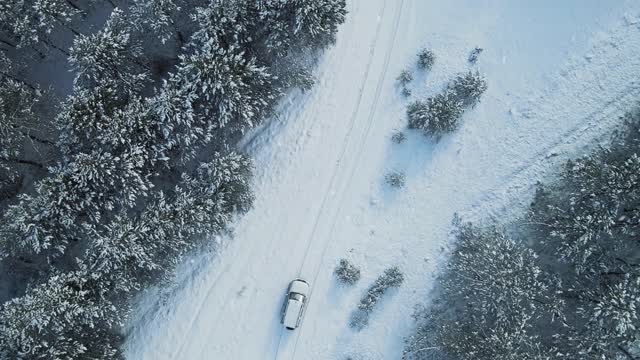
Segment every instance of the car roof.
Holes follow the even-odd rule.
[[[292,328],[296,328],[298,319],[302,306],[302,301],[297,300],[293,299],[288,299],[288,303],[284,319],[283,320],[283,324],[287,327]]]

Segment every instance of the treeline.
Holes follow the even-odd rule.
[[[504,228],[485,228],[469,224],[460,224],[457,246],[444,273],[439,279],[432,302],[416,313],[417,329],[408,339],[404,359],[637,359],[640,354],[638,331],[640,324],[640,162],[640,113],[627,116],[623,129],[616,133],[610,146],[595,149],[590,155],[568,162],[555,182],[540,186],[527,215]]]
[[[0,5],[0,36],[8,48],[0,52],[2,67],[0,89],[0,211],[0,256],[3,268],[14,270],[13,298],[0,306],[0,358],[41,359],[96,359],[121,358],[121,327],[128,317],[130,299],[140,290],[170,274],[183,255],[205,244],[211,234],[225,232],[232,217],[249,209],[253,198],[250,188],[251,160],[232,149],[239,135],[273,113],[276,102],[292,87],[309,88],[313,82],[308,59],[334,41],[335,34],[345,15],[345,0],[302,1],[298,0],[213,0],[206,4],[185,0],[131,0],[123,10],[116,7],[101,30],[83,34],[72,25],[95,3],[63,0],[44,0],[31,7],[19,0]],[[73,94],[65,100],[52,121],[40,121],[45,113],[33,111],[43,93],[16,64],[24,49],[43,57],[49,50],[67,53],[74,72]],[[171,70],[159,79],[152,73],[145,41],[151,32],[161,44],[172,37],[185,43]],[[50,164],[40,164],[28,158],[37,146],[25,146],[39,140],[55,155]],[[52,35],[66,28],[75,35],[70,50],[56,49]],[[180,26],[179,13],[191,8],[193,25]],[[38,22],[30,28],[4,20],[17,16]],[[44,126],[52,126],[56,137],[40,139]],[[33,175],[28,165],[39,168],[40,176]],[[26,187],[25,178],[40,178]]]

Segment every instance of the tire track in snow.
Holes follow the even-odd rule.
[[[324,213],[332,190],[338,178],[338,174],[347,150],[360,109],[366,85],[369,80],[369,77],[374,60],[374,56],[383,22],[382,16],[384,16],[387,5],[387,0],[385,0],[380,13],[381,17],[376,27],[376,31],[373,43],[369,52],[369,59],[367,63],[364,78],[360,87],[357,100],[349,119],[349,128],[343,142],[344,145],[341,151],[329,182],[329,186],[325,193],[314,223],[311,235],[307,240],[303,259],[298,270],[298,276],[302,277],[302,270],[310,249],[313,238],[323,213]],[[278,343],[274,357],[274,359],[277,359],[283,344],[282,343],[285,328],[281,328]],[[293,357],[295,355],[295,346],[297,345],[302,326],[296,334]],[[311,282],[311,289],[307,303],[311,300],[311,294],[313,291],[313,282]],[[365,137],[368,133],[369,127],[366,128]],[[376,91],[376,100],[378,92],[380,91]],[[397,29],[397,20],[395,25]],[[385,79],[383,74],[382,79]],[[377,83],[380,84],[382,80]]]
[[[303,259],[298,270],[298,275],[301,276],[302,269],[306,260],[312,242],[313,236],[319,224],[319,221],[323,214],[332,190],[334,186],[351,138],[362,102],[366,84],[369,80],[370,74],[374,59],[375,52],[379,38],[387,5],[387,0],[385,0],[379,16],[380,17],[376,29],[373,43],[372,43],[368,61],[366,67],[363,81],[359,89],[357,100],[352,113],[349,119],[349,128],[343,142],[344,146],[341,150],[338,160],[331,177],[328,188],[323,198],[313,226],[312,235],[308,238]],[[285,329],[281,328],[278,342],[278,346],[275,353],[274,359],[278,359],[282,345],[284,330]],[[296,344],[299,337],[300,330],[296,335]],[[309,300],[312,297],[310,292]]]
[[[189,335],[194,333],[198,318],[204,307],[208,303],[214,289],[220,278],[228,273],[231,265],[228,261],[217,274],[208,289],[206,294],[196,307],[189,322],[188,330],[184,332],[180,344],[172,354],[171,359],[179,359],[179,355],[184,351]],[[373,61],[373,54],[376,48],[383,21],[382,20],[376,25],[376,30],[369,54],[369,60],[366,67],[364,78],[358,92],[358,99],[355,108],[359,108],[362,100],[366,84],[368,82]],[[259,130],[251,139],[241,146],[241,149],[248,150],[263,134],[267,134],[272,130],[270,125]],[[357,116],[353,115],[351,119],[350,127],[343,143],[348,144]],[[218,294],[223,297],[223,303],[227,303],[232,294]],[[219,319],[223,313],[222,311],[217,314],[212,323],[217,324]],[[309,131],[313,130],[319,123],[313,120]],[[384,14],[386,3],[386,0],[380,13],[381,20]],[[334,174],[338,172],[340,165],[340,161],[333,170]],[[336,66],[328,66],[326,70],[335,71]],[[320,93],[320,98],[326,98],[330,94]],[[269,237],[270,243],[274,240],[283,237]],[[336,54],[334,51],[330,62],[334,62]],[[300,104],[297,113],[301,111],[304,104]],[[318,77],[321,81],[325,78],[321,73]],[[282,232],[287,228],[286,224],[281,226]],[[286,113],[291,117],[294,112],[288,111]],[[308,103],[313,100],[309,99],[303,103]],[[255,258],[250,255],[247,259]],[[342,62],[337,61],[339,67]],[[325,101],[318,101],[324,105]],[[252,253],[258,251],[258,249],[254,249]],[[282,331],[281,329],[280,340],[282,336]]]
[[[343,183],[343,187],[337,201],[337,209],[334,211],[330,221],[330,230],[329,235],[322,243],[322,249],[317,259],[319,261],[316,266],[312,266],[312,270],[310,274],[313,274],[308,302],[311,302],[313,294],[313,288],[318,278],[322,265],[324,256],[333,236],[338,217],[342,210],[343,199],[348,186],[351,182],[361,160],[377,111],[387,75],[390,62],[399,28],[404,2],[404,0],[400,0],[395,13],[391,32],[392,33],[383,64],[383,69],[378,81],[374,95],[372,106],[366,120],[365,127],[356,151],[355,161],[351,167],[347,179]],[[320,212],[317,217],[311,234],[298,275],[302,276],[304,268],[308,262],[311,246],[316,235],[322,212]],[[304,326],[301,326],[296,336],[293,348],[293,353],[291,359],[295,359],[298,342],[304,330]],[[359,114],[360,100],[352,117],[355,118]],[[348,146],[345,146],[340,157],[340,162],[342,162]],[[330,193],[325,194],[324,203]],[[334,175],[337,175],[337,169]],[[371,54],[373,59],[373,51]]]
[[[181,340],[175,351],[171,354],[170,359],[175,360],[181,360],[179,356],[183,351],[187,343],[189,336],[194,333],[197,320],[203,309],[211,297],[213,291],[221,278],[230,271],[231,264],[223,258],[224,266],[218,271],[208,287],[206,294],[198,304],[192,313],[193,315],[188,323],[188,330],[184,332]],[[238,150],[246,152],[253,148],[256,142],[263,137],[271,134],[277,124],[271,123],[264,126],[256,131],[256,133],[251,135],[249,139],[244,141],[238,146]],[[292,114],[299,113],[305,104],[313,101],[312,97],[300,103],[296,103],[297,111],[284,110],[288,117],[292,117]],[[334,71],[337,69],[333,66],[327,66],[326,70],[319,73],[316,77],[322,82],[325,77],[324,73],[328,71]],[[331,51],[331,57],[324,61],[330,63],[336,62],[336,53]],[[224,298],[226,304],[231,294],[221,294]],[[311,131],[317,126],[317,122],[312,122],[309,131]],[[219,312],[215,319],[214,324],[218,323],[219,318],[223,312]],[[327,98],[327,93],[321,93],[316,97]],[[248,259],[254,258],[252,255],[258,250],[254,248]],[[283,231],[287,228],[286,224],[280,227]],[[271,237],[269,244],[275,239],[280,237]],[[360,93],[363,93],[364,85],[360,87]],[[316,84],[316,89],[322,89],[323,87]],[[338,66],[343,63],[341,61],[337,61]],[[363,84],[367,81],[365,77]],[[344,29],[339,30],[344,32]]]
[[[505,204],[504,199],[499,196],[500,192],[508,194],[513,192],[522,193],[519,188],[526,187],[530,189],[534,184],[522,180],[547,171],[545,167],[551,154],[560,153],[561,148],[577,144],[578,140],[586,138],[590,139],[589,143],[608,132],[631,107],[636,103],[640,93],[640,84],[633,82],[628,86],[616,94],[599,109],[592,112],[584,117],[584,122],[578,124],[563,132],[555,140],[536,152],[516,169],[505,176],[503,181],[494,186],[471,205],[472,210],[487,202],[491,205],[485,206],[481,210],[490,210],[492,215],[495,210],[494,208]],[[386,57],[383,73],[377,87],[372,109],[369,115],[367,125],[357,153],[355,162],[341,192],[338,208],[332,218],[330,230],[319,257],[320,261],[313,273],[309,303],[312,301],[313,289],[317,281],[324,260],[324,256],[334,234],[338,217],[341,212],[345,192],[355,173],[361,160],[370,129],[378,107],[380,94],[393,48],[392,44]],[[398,29],[398,24],[402,10],[403,0],[401,0],[396,18],[392,43],[393,45]],[[302,325],[297,334],[291,359],[295,359],[298,342],[304,330]],[[308,248],[300,272],[302,276],[309,252]],[[311,241],[315,236],[316,226],[311,237]],[[316,219],[316,225],[321,215]]]

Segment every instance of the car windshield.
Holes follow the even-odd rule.
[[[303,301],[304,296],[300,294],[296,293],[291,293],[289,297],[291,299],[302,301]]]

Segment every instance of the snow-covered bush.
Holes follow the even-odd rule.
[[[404,281],[404,276],[398,267],[392,267],[385,270],[383,274],[379,276],[369,288],[366,293],[361,299],[356,310],[352,314],[350,319],[349,326],[355,330],[360,331],[368,325],[370,315],[384,294],[391,288],[399,288]]]
[[[360,269],[345,259],[341,259],[338,265],[334,271],[334,273],[340,282],[347,285],[353,285],[359,281],[361,275],[360,273]]]
[[[406,178],[406,177],[403,171],[393,170],[385,175],[385,180],[388,185],[394,188],[401,188],[405,186]]]
[[[430,70],[435,62],[435,55],[433,51],[429,49],[424,49],[420,50],[417,56],[418,58],[417,62],[419,68],[427,71]]]
[[[413,80],[413,76],[411,72],[411,71],[404,69],[406,70],[402,70],[398,77],[396,79],[399,84],[404,87]]]
[[[470,54],[468,58],[469,63],[474,64],[476,63],[479,56],[483,50],[482,48],[476,47],[470,52]]]
[[[406,136],[403,132],[399,130],[395,130],[392,134],[391,139],[394,143],[398,144],[402,143],[406,140]]]
[[[437,136],[452,132],[458,127],[460,118],[463,112],[463,104],[455,92],[450,89],[448,89],[442,93],[438,94],[423,101],[419,100],[408,105],[407,112],[409,120],[409,128],[416,129],[421,129],[426,133],[430,135]]]

